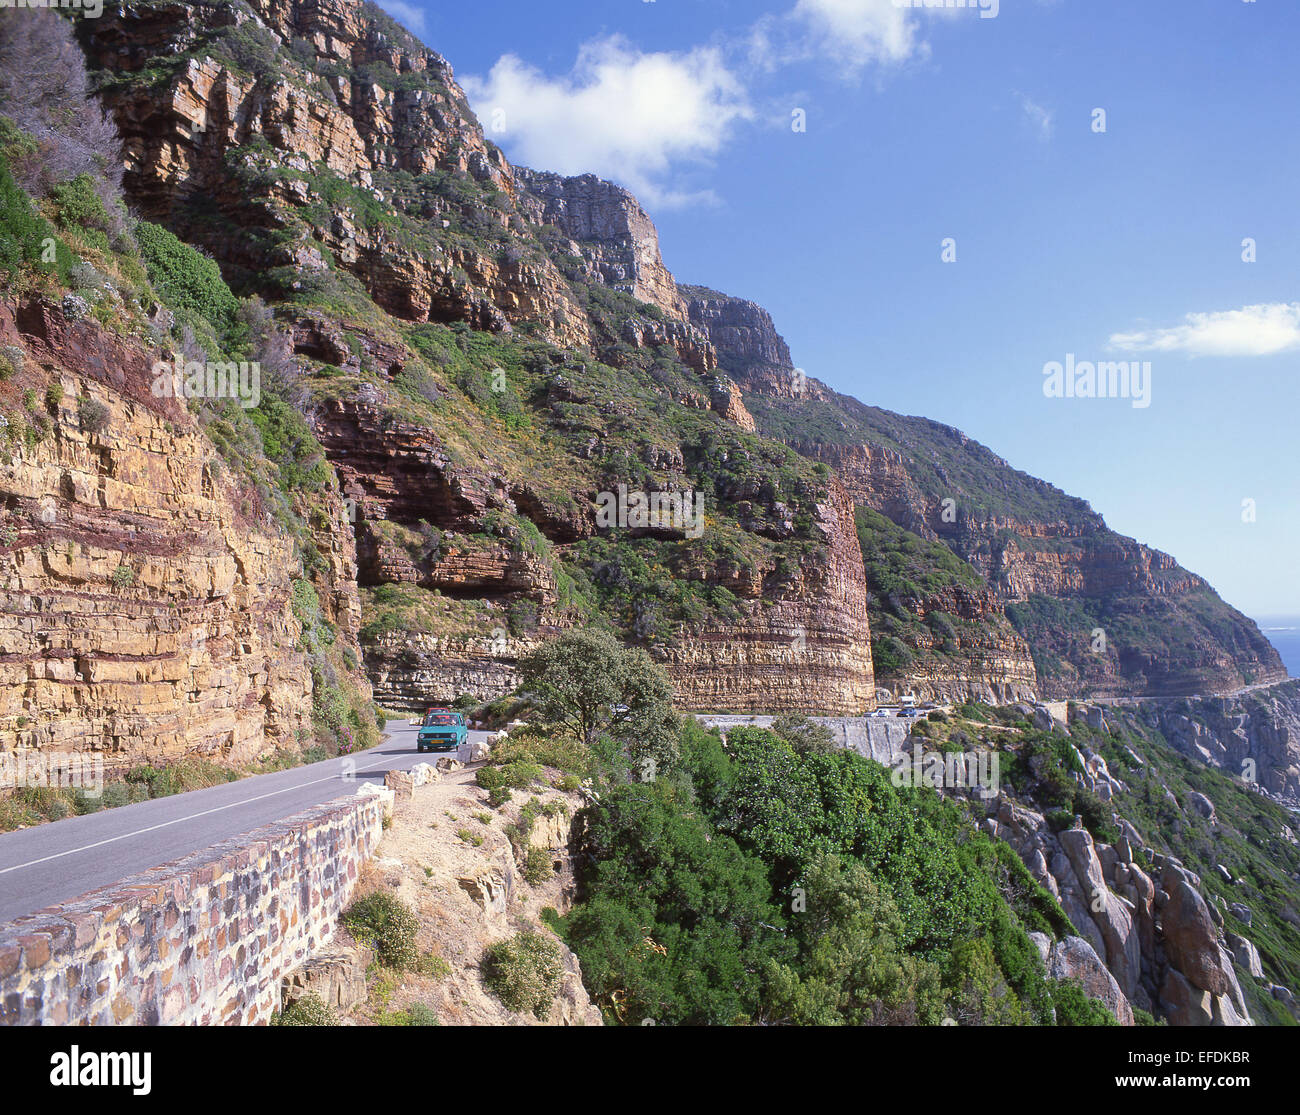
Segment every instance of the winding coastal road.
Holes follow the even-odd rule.
[[[437,757],[415,751],[417,729],[403,720],[389,720],[384,740],[377,747],[353,756],[243,779],[230,783],[50,823],[0,835],[0,925],[206,848],[220,841],[290,817],[313,806],[354,794],[363,781],[382,785],[387,770],[404,770]],[[485,739],[486,732],[470,731],[470,742]]]

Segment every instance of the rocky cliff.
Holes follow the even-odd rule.
[[[1207,697],[1182,700],[1142,702],[1137,708],[1138,713],[1161,732],[1170,745],[1188,757],[1221,769],[1234,776],[1256,782],[1265,790],[1295,807],[1300,805],[1300,681],[1291,681],[1228,698]]]
[[[151,353],[89,321],[70,321],[59,308],[39,301],[0,303],[0,343],[14,372],[0,387],[6,403],[35,398],[37,439],[23,437],[6,405],[8,442],[0,461],[0,581],[0,750],[71,752],[103,758],[110,771],[197,755],[237,764],[297,743],[311,728],[313,682],[307,657],[298,647],[302,627],[290,604],[294,543],[267,513],[254,507],[185,406],[152,396]],[[335,555],[341,581],[347,580],[346,555]]]
[[[808,712],[859,712],[871,702],[873,648],[887,686],[941,697],[1214,691],[1271,678],[1282,667],[1255,629],[1169,558],[1111,533],[1086,505],[1017,472],[956,430],[867,408],[801,373],[765,310],[708,288],[679,286],[663,262],[653,222],[627,190],[587,175],[571,178],[513,167],[485,136],[448,64],[369,3],[271,0],[229,4],[143,0],[113,5],[77,30],[125,145],[127,197],[142,212],[213,254],[235,291],[263,294],[290,326],[307,378],[314,431],[355,510],[368,666],[388,699],[408,704],[447,699],[471,682],[491,693],[511,684],[510,656],[496,653],[600,612],[670,665],[683,702],[749,711],[797,699]],[[941,574],[885,589],[868,554],[861,578],[844,567],[856,541],[837,494],[842,484],[855,503],[964,561],[978,580],[956,588]],[[627,488],[712,498],[709,541],[664,549],[667,534],[596,527],[591,508],[599,493]],[[776,440],[798,450],[802,465],[771,448]]]
[[[721,368],[738,382],[759,429],[832,466],[861,506],[875,510],[920,539],[940,542],[977,572],[997,598],[994,614],[1007,616],[1032,655],[1039,693],[1046,696],[1227,692],[1245,685],[1286,680],[1280,659],[1252,621],[1222,602],[1204,580],[1180,567],[1174,558],[1111,531],[1086,503],[1024,474],[959,431],[929,420],[895,415],[842,396],[796,369],[768,314],[754,304],[701,288],[689,288],[689,314],[713,342]],[[1023,649],[998,638],[1003,650],[1021,659],[1014,672],[1030,676]],[[970,672],[976,690],[985,681],[974,663]]]
[[[603,611],[669,666],[683,703],[743,711],[783,705],[815,712],[861,712],[874,702],[867,607],[851,509],[837,484],[760,440],[735,382],[716,373],[716,354],[662,261],[655,226],[628,191],[590,176],[568,178],[511,167],[484,135],[444,59],[418,44],[371,5],[264,2],[248,5],[149,3],[113,5],[81,38],[126,145],[126,193],[141,211],[212,253],[234,287],[265,294],[292,331],[294,355],[308,374],[313,429],[354,512],[367,666],[383,700],[410,707],[469,691],[492,697],[514,685],[513,657],[542,636]],[[624,490],[701,496],[704,536],[598,525],[596,496]]]

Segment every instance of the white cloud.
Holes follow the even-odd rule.
[[[379,6],[383,8],[409,31],[421,35],[426,29],[426,18],[423,9],[415,4],[399,0],[378,0]]]
[[[509,143],[514,161],[565,174],[593,173],[622,182],[651,206],[681,204],[710,196],[676,189],[669,180],[682,163],[705,162],[719,151],[738,122],[754,116],[743,84],[728,68],[719,49],[701,46],[684,53],[640,52],[619,35],[584,43],[570,74],[552,78],[510,54],[499,59],[486,78],[467,77],[463,83],[490,138]]]
[[[846,76],[856,76],[869,65],[901,63],[926,51],[925,45],[919,40],[913,10],[896,5],[892,0],[799,0],[784,16],[761,19],[751,31],[749,45],[751,61],[769,70],[783,64],[822,59],[830,61]]]
[[[1170,328],[1113,334],[1109,341],[1113,347],[1127,351],[1183,352],[1193,356],[1215,356],[1228,357],[1267,356],[1300,349],[1300,303],[1275,303],[1247,306],[1239,310],[1189,313],[1181,325]]]
[[[1046,141],[1051,139],[1054,132],[1054,116],[1051,111],[1023,94],[1017,94],[1026,119],[1028,123],[1039,139]]]

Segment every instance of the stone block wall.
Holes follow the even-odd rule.
[[[381,838],[385,811],[391,808],[392,793],[364,790],[353,798],[327,804],[0,927],[0,1023],[10,1025],[93,1024],[263,1024],[279,1008],[281,977],[296,968],[332,937],[362,867]]]

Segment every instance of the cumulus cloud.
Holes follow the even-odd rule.
[[[595,173],[621,182],[653,206],[683,204],[709,195],[674,188],[670,179],[683,163],[704,163],[717,154],[738,123],[754,116],[744,85],[728,67],[718,47],[698,47],[686,52],[641,52],[620,35],[585,43],[570,74],[551,78],[511,54],[501,58],[485,78],[467,77],[463,83],[491,138],[509,143],[514,161],[566,174]]]
[[[795,62],[827,60],[846,76],[856,76],[869,65],[901,63],[926,51],[919,38],[914,10],[894,4],[894,0],[800,0],[783,16],[762,18],[752,29],[748,43],[751,61],[767,69]]]
[[[1112,334],[1110,344],[1115,348],[1126,351],[1180,352],[1195,356],[1243,357],[1252,356],[1267,356],[1300,349],[1300,303],[1275,303],[1246,306],[1239,310],[1188,313],[1181,325],[1168,328]]]
[[[378,0],[379,6],[383,8],[409,31],[421,35],[426,29],[426,18],[423,9],[414,3],[405,2],[405,0]]]

